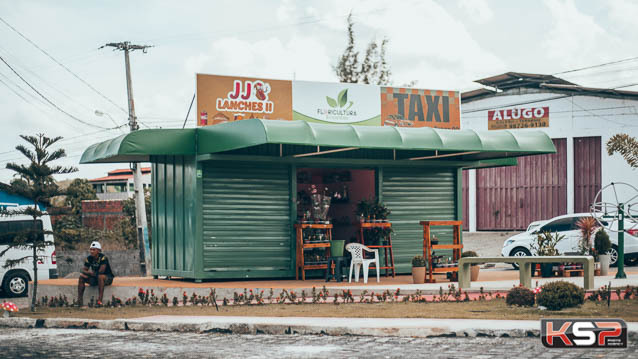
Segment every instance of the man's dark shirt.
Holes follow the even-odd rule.
[[[84,266],[91,269],[96,275],[99,274],[99,269],[101,265],[105,264],[106,266],[105,272],[103,274],[113,277],[114,275],[111,269],[109,261],[107,257],[103,253],[99,253],[97,258],[93,257],[94,256],[89,255],[85,261]]]

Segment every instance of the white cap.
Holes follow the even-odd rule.
[[[91,243],[90,248],[91,249],[96,249],[101,250],[101,246],[99,242],[95,241]]]

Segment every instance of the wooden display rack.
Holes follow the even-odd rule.
[[[457,263],[461,257],[461,251],[463,246],[460,242],[460,237],[462,221],[421,221],[420,223],[423,227],[423,255],[428,265],[425,282],[428,283],[434,283],[437,281],[433,278],[433,274],[439,274],[451,272],[455,272],[458,273],[458,266],[452,267],[433,268],[432,253],[434,249],[452,249],[453,261]],[[431,244],[430,227],[432,226],[453,226],[453,244],[444,245],[442,244]]]
[[[329,254],[332,237],[332,232],[333,224],[313,224],[299,223],[295,224],[297,244],[296,249],[296,260],[295,277],[297,281],[299,278],[299,271],[301,271],[302,280],[305,280],[305,270],[325,269],[329,268],[327,264],[316,264],[306,265],[304,257],[304,249],[325,248]],[[308,228],[313,229],[321,229],[325,230],[328,241],[321,243],[303,243],[303,230]],[[326,256],[330,258],[330,255]]]
[[[385,275],[387,278],[390,270],[394,279],[395,275],[395,269],[393,253],[391,235],[388,235],[388,245],[369,245],[366,247],[373,249],[383,249],[384,253],[385,265],[380,267],[379,269],[385,269]],[[364,244],[364,229],[383,228],[391,228],[391,222],[360,222],[356,224],[358,228],[359,243]]]

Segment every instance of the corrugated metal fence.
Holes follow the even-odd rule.
[[[565,214],[567,209],[567,172],[566,139],[553,139],[554,144],[557,150],[555,154],[531,156],[519,158],[519,165],[515,167],[503,167],[477,170],[477,230],[524,230],[531,221],[550,218],[561,214]]]
[[[595,196],[601,188],[601,136],[594,137],[584,137],[574,138],[574,212],[589,212]]]

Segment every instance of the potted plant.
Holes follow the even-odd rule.
[[[376,199],[365,200],[365,199],[357,203],[356,211],[355,215],[366,222],[386,222],[388,217],[391,213],[391,211],[384,203],[380,202]],[[375,227],[365,231],[364,240],[366,245],[377,245],[386,244],[388,238],[393,231],[392,228],[377,228]]]
[[[480,268],[478,264],[471,264],[471,281],[477,281],[478,279]],[[461,256],[462,258],[469,257],[479,257],[477,253],[474,251],[464,251],[466,252],[462,252]]]
[[[423,284],[425,281],[426,263],[425,259],[421,256],[415,256],[412,260],[412,275],[414,284]]]
[[[611,243],[608,235],[605,230],[601,228],[595,235],[594,240],[594,254],[595,260],[600,262],[600,269],[601,275],[607,275],[608,273],[610,262],[610,256],[608,253],[611,248]]]
[[[556,231],[553,235],[549,232],[545,232],[537,234],[536,242],[532,243],[530,247],[534,251],[536,256],[558,256],[559,254],[556,245],[566,236],[561,235]],[[541,277],[551,277],[553,274],[553,263],[541,263]]]
[[[596,230],[598,224],[596,220],[592,217],[583,217],[574,224],[580,229],[581,238],[579,244],[579,251],[581,255],[586,255],[590,254],[592,246],[592,236]]]

